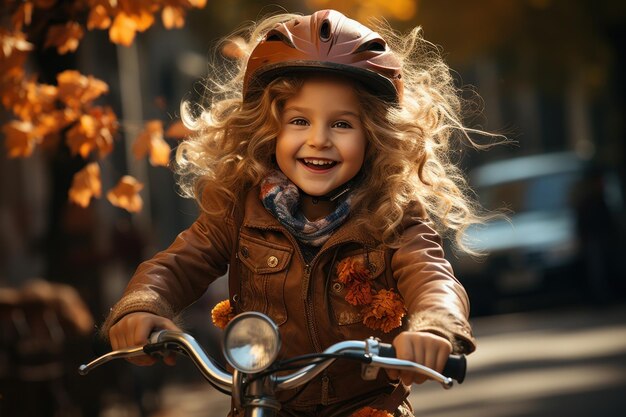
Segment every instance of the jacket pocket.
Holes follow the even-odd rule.
[[[240,281],[241,306],[244,311],[258,311],[267,315],[279,326],[287,320],[287,314],[284,295],[284,290],[287,273],[293,251],[291,247],[272,243],[246,235],[240,233],[238,252],[238,257],[242,265]]]
[[[350,288],[341,281],[338,275],[338,266],[343,262],[351,262],[362,267],[367,269],[368,273],[367,282],[370,286],[373,292],[385,287],[384,280],[382,276],[385,270],[385,252],[382,250],[371,250],[366,252],[363,251],[355,252],[344,257],[333,266],[334,269],[328,291],[329,291],[330,304],[336,323],[341,326],[363,322],[363,316],[362,311],[365,305],[355,305],[349,302],[346,298],[349,294]]]

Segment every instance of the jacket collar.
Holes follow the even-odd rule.
[[[290,232],[264,207],[259,197],[260,190],[259,186],[255,186],[248,191],[245,198],[244,207],[244,215],[242,225],[246,227],[269,230],[268,229],[281,231],[286,234]],[[370,246],[376,245],[376,241],[363,227],[359,227],[352,216],[349,216],[345,223],[338,228],[322,248],[341,242],[354,242]]]

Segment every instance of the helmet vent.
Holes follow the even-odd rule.
[[[295,46],[291,40],[287,36],[282,33],[278,31],[272,31],[268,33],[266,37],[265,42],[282,42],[289,46],[293,48],[295,48]]]
[[[328,20],[324,20],[321,25],[320,27],[319,34],[321,40],[325,42],[331,39],[331,26],[329,21]]]
[[[372,40],[360,46],[359,47],[355,52],[371,51],[378,52],[382,52],[386,51],[386,45],[385,43],[380,41],[381,40]]]

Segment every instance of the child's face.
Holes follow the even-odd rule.
[[[360,106],[354,90],[350,83],[342,79],[329,77],[307,79],[297,95],[286,101],[281,122],[281,128],[276,143],[276,159],[280,169],[291,181],[307,194],[315,196],[322,196],[339,187],[354,177],[363,165],[367,141],[360,117]]]

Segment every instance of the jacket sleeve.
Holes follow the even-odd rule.
[[[439,235],[425,223],[416,223],[406,228],[403,234],[404,240],[402,246],[394,252],[391,260],[393,273],[400,293],[403,297],[408,311],[408,331],[428,331],[446,338],[452,343],[454,353],[470,353],[475,350],[475,343],[468,320],[469,314],[469,302],[466,292],[461,284],[454,276],[451,266],[445,258]]]
[[[109,328],[125,315],[137,311],[148,312],[172,319],[186,307],[202,295],[210,283],[226,273],[234,243],[236,231],[233,219],[227,219],[223,222],[212,222],[202,213],[190,227],[178,235],[169,248],[157,254],[151,259],[140,264],[119,301],[111,310],[101,329],[103,336],[108,337]]]

